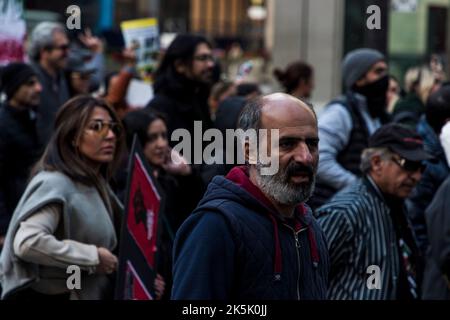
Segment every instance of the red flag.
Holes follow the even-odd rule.
[[[161,208],[161,190],[151,174],[151,169],[144,156],[138,141],[135,137],[129,163],[125,213],[122,222],[122,227],[120,239],[119,262],[116,291],[116,299],[150,300],[155,296],[154,282],[156,277],[156,258],[158,239],[158,219]]]
[[[129,232],[140,249],[150,267],[154,268],[154,258],[157,247],[157,230],[158,214],[160,206],[160,197],[158,192],[151,179],[145,169],[141,160],[136,153],[134,160],[134,169],[132,173],[127,213],[127,227]]]

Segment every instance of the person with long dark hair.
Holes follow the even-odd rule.
[[[169,147],[167,121],[164,115],[154,112],[146,112],[139,110],[127,114],[123,120],[127,144],[130,149],[135,135],[142,146],[144,156],[151,168],[151,173],[160,186],[164,195],[163,211],[159,213],[160,220],[159,224],[160,236],[158,244],[157,266],[155,271],[162,276],[165,286],[162,299],[168,299],[171,293],[172,275],[172,248],[175,235],[179,227],[191,212],[191,208],[197,204],[187,191],[192,188],[197,188],[202,184],[199,178],[192,174],[192,169],[185,159]],[[175,163],[172,159],[176,159]]]
[[[113,290],[113,277],[118,261],[115,252],[118,242],[117,230],[119,226],[122,206],[109,187],[108,181],[118,164],[123,142],[121,124],[112,108],[102,100],[85,95],[75,97],[63,105],[56,116],[55,130],[43,155],[33,170],[31,179],[14,213],[7,232],[5,244],[0,259],[0,279],[3,290],[2,298],[29,299],[103,299],[112,298]],[[69,266],[76,266],[80,271],[79,286],[70,287],[67,272]]]

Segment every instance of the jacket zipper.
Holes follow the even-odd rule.
[[[300,284],[301,266],[300,255],[299,256],[300,243],[298,238],[298,234],[301,232],[306,230],[308,228],[302,228],[297,232],[292,228],[290,226],[286,225],[289,229],[291,229],[294,235],[295,244],[296,248],[297,259],[298,267],[297,286],[297,296],[298,300],[302,300],[300,298],[300,292],[299,288]]]

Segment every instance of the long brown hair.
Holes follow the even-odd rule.
[[[96,170],[89,165],[85,157],[79,153],[76,146],[80,140],[84,130],[87,126],[91,115],[96,107],[101,107],[108,111],[113,121],[117,123],[121,128],[119,136],[116,136],[116,146],[113,161],[100,166],[100,174],[108,182],[119,165],[120,157],[124,144],[124,131],[122,127],[121,122],[115,112],[104,100],[87,95],[79,95],[69,100],[61,107],[56,116],[55,129],[50,141],[41,158],[33,169],[32,176],[43,170],[52,171],[58,171],[63,173],[76,181],[89,186],[95,186],[102,195],[102,184]]]

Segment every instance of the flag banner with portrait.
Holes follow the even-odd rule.
[[[125,203],[125,212],[122,222],[119,255],[119,265],[116,288],[116,299],[123,300],[151,300],[154,296],[154,288],[153,284],[156,277],[156,260],[158,237],[158,219],[162,202],[160,188],[151,174],[150,168],[142,152],[142,149],[135,135],[132,151],[130,155],[128,169],[128,179]]]
[[[0,0],[0,66],[13,62],[23,62],[25,59],[25,50],[24,46],[26,34],[26,26],[25,21],[23,18],[23,0]]]

